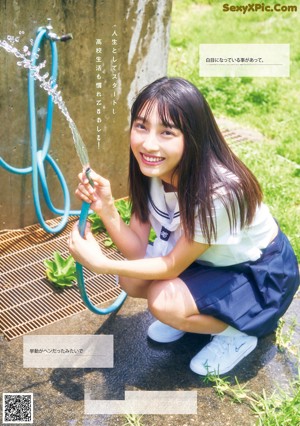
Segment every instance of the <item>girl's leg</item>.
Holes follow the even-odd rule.
[[[213,339],[191,360],[190,365],[191,370],[200,375],[205,375],[209,373],[216,374],[223,374],[229,371],[246,356],[255,349],[257,342],[257,338],[253,336],[249,336],[227,325],[227,324],[211,316],[200,314],[194,300],[189,290],[185,284],[180,278],[168,281],[155,281],[148,288],[148,306],[153,315],[162,322],[178,330],[189,332],[205,334],[214,334]],[[167,336],[174,336],[174,340],[182,336],[174,334],[173,329],[171,333],[166,332]],[[155,338],[153,339],[159,342],[164,342],[162,340]],[[152,338],[153,331],[148,335]],[[170,339],[165,341],[173,341]]]
[[[131,278],[123,277],[119,277],[119,283],[121,287],[130,297],[147,299],[148,289],[149,286],[151,285],[152,281],[148,280],[142,280]]]
[[[149,309],[154,316],[162,322],[178,330],[195,333],[206,334],[215,334],[220,333],[226,329],[228,325],[221,321],[211,316],[201,314],[198,309],[194,300],[189,290],[185,284],[179,277],[173,280],[157,281],[151,282],[144,290],[147,288],[147,296]]]

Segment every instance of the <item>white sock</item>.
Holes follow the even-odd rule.
[[[223,332],[219,333],[213,334],[214,336],[217,335],[227,337],[233,337],[241,335],[246,335],[246,334],[236,329],[231,326],[228,326]]]

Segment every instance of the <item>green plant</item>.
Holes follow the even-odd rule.
[[[290,324],[286,327],[286,322],[282,317],[279,321],[278,326],[276,330],[276,343],[279,351],[281,352],[285,352],[286,350],[292,354],[296,356],[299,350],[299,345],[293,344],[293,338],[297,324],[297,319],[295,318],[292,319]]]
[[[258,416],[258,426],[299,426],[300,398],[300,374],[299,377],[295,382],[291,383],[289,391],[285,391],[279,388],[271,396],[267,396],[264,391],[262,397],[258,397],[258,404],[253,404],[252,409]]]
[[[54,251],[53,256],[54,260],[45,259],[43,263],[46,267],[46,273],[47,279],[57,286],[61,288],[67,287],[71,287],[76,279],[76,271],[75,262],[72,256],[70,254],[65,260],[58,251]]]
[[[233,402],[247,405],[258,418],[256,424],[259,426],[299,426],[300,400],[300,352],[296,345],[291,344],[297,322],[293,318],[287,327],[285,319],[280,319],[278,327],[276,331],[276,342],[279,351],[290,354],[297,355],[297,363],[298,371],[297,376],[294,380],[290,382],[286,389],[277,386],[273,393],[267,394],[264,388],[260,394],[246,388],[246,384],[241,385],[235,376],[235,382],[232,386],[227,377],[222,378],[217,375],[208,374],[203,381],[207,383],[212,383],[216,394],[223,399],[226,397],[230,398]]]
[[[261,395],[246,388],[246,384],[241,385],[235,376],[235,385],[231,385],[227,377],[221,378],[216,375],[208,375],[203,381],[213,383],[213,387],[219,397],[223,398],[228,397],[235,403],[246,404],[258,418],[257,423],[258,426],[299,426],[300,394],[300,370],[298,367],[298,377],[295,381],[291,383],[287,391],[278,387],[271,395],[267,395],[263,388]]]
[[[128,414],[126,416],[125,414],[126,423],[122,426],[143,426],[142,422],[141,420],[143,416],[142,415]]]
[[[131,215],[131,203],[126,199],[121,199],[116,201],[115,200],[115,205],[123,221],[127,224],[129,224]],[[93,213],[88,216],[88,218],[91,224],[91,229],[93,233],[105,232],[107,230],[106,229],[102,220],[97,213]]]
[[[129,224],[131,216],[131,212],[132,208],[131,203],[126,199],[120,199],[115,202],[115,205],[123,221],[127,224]]]
[[[149,242],[154,242],[154,241],[156,238],[157,237],[155,232],[153,228],[150,229],[149,238]]]
[[[115,247],[115,246],[111,238],[106,233],[106,229],[102,220],[96,213],[91,213],[88,218],[91,224],[91,229],[93,233],[105,232],[106,234],[106,237],[103,243],[106,248]],[[131,215],[132,207],[130,201],[127,199],[122,199],[115,201],[115,205],[123,221],[129,226]],[[149,242],[153,242],[157,236],[154,231],[151,227],[149,237]]]
[[[97,213],[91,213],[90,215],[89,213],[88,219],[91,225],[91,229],[92,233],[96,234],[97,233],[104,232],[106,229],[101,218],[99,217]]]

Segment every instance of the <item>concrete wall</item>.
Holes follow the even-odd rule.
[[[127,194],[127,179],[129,144],[128,131],[129,108],[137,91],[155,79],[166,74],[169,30],[172,0],[0,0],[0,40],[6,39],[7,35],[18,36],[20,31],[26,32],[15,46],[20,50],[26,45],[30,46],[30,39],[34,39],[37,28],[47,24],[47,18],[52,18],[53,31],[58,34],[73,33],[73,40],[65,43],[57,43],[59,58],[59,71],[58,84],[65,103],[87,147],[92,168],[111,180],[114,197],[118,198]],[[16,58],[0,48],[0,156],[10,164],[20,168],[31,165],[29,142],[27,94],[27,72],[16,65]],[[14,175],[0,168],[0,230],[18,228],[37,222],[31,192],[31,175],[26,176]],[[80,208],[80,204],[73,196],[81,166],[74,148],[70,130],[64,117],[55,106],[54,121],[50,153],[59,165],[69,187],[73,208]],[[40,143],[43,139],[46,99],[46,92],[36,89],[38,132]],[[62,207],[61,192],[57,181],[51,170],[47,169],[48,181],[53,202],[58,207]],[[48,45],[40,51],[40,57],[49,61]],[[54,217],[45,209],[45,218]]]

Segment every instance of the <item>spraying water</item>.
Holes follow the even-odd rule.
[[[41,76],[41,70],[46,66],[46,61],[34,65],[38,55],[37,53],[35,58],[31,58],[31,52],[28,46],[24,46],[21,52],[13,45],[19,41],[19,37],[8,36],[6,40],[0,40],[0,46],[9,53],[11,53],[18,59],[17,64],[18,66],[29,69],[32,77],[39,82],[41,87],[50,95],[52,99],[66,118],[72,132],[74,144],[79,158],[87,176],[93,186],[93,181],[89,178],[90,170],[87,150],[73,120],[72,120],[56,84],[55,79],[51,78],[47,72]],[[127,294],[122,290],[118,297],[110,306],[101,309],[95,306],[90,300],[86,291],[84,282],[83,269],[82,265],[76,262],[76,272],[79,291],[83,301],[88,308],[93,312],[101,315],[110,313],[120,308],[126,298]],[[83,202],[78,225],[80,234],[83,238],[87,219],[89,209],[89,203]],[[50,161],[49,155],[47,160]],[[23,34],[23,31],[18,34]]]
[[[18,37],[11,36],[7,36],[6,40],[0,40],[0,47],[4,49],[5,51],[14,55],[17,59],[17,65],[25,69],[29,69],[33,78],[39,82],[40,87],[46,91],[51,96],[53,101],[58,107],[66,119],[71,130],[76,151],[84,170],[89,170],[89,160],[86,146],[85,145],[76,126],[69,113],[61,94],[55,81],[50,77],[48,72],[42,75],[41,74],[42,69],[46,67],[46,61],[40,62],[37,66],[33,63],[38,58],[38,54],[33,59],[31,53],[29,46],[23,46],[22,51],[15,47],[15,43],[19,43],[20,37],[25,33],[21,30]],[[30,43],[34,43],[32,39]]]

